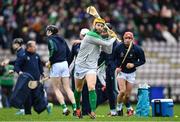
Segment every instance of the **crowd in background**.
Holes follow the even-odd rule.
[[[13,39],[17,37],[22,37],[26,43],[29,39],[33,39],[37,41],[37,43],[45,43],[45,27],[50,24],[55,24],[61,29],[60,34],[64,37],[69,40],[73,38],[78,38],[80,29],[85,27],[89,29],[92,17],[86,13],[86,8],[91,5],[95,6],[101,15],[106,21],[111,23],[114,27],[114,29],[119,35],[121,37],[123,33],[128,30],[133,32],[139,46],[144,40],[151,39],[149,40],[165,41],[171,44],[175,44],[180,41],[180,13],[179,8],[180,4],[179,0],[140,0],[142,1],[134,0],[84,0],[86,1],[78,0],[14,0],[0,0],[0,44],[4,49],[9,48]]]

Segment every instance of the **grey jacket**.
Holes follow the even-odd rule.
[[[87,35],[86,35],[82,41],[81,44],[79,52],[76,59],[75,65],[77,65],[83,68],[90,69],[97,69],[97,64],[99,56],[102,50],[103,51],[107,53],[110,54],[112,53],[113,42],[117,39],[116,38],[112,38],[108,40],[97,38],[93,36]]]

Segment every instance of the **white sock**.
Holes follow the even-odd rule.
[[[127,108],[128,112],[130,110],[133,110],[132,106],[131,106]]]
[[[20,109],[20,112],[25,112],[25,110],[24,109]]]
[[[110,109],[111,115],[116,115],[117,113],[115,109],[111,109],[111,111]]]
[[[65,108],[64,107],[63,112],[65,112],[69,109]]]
[[[51,105],[48,103],[46,107],[47,108]]]
[[[121,111],[123,106],[123,103],[117,103],[117,111]]]
[[[2,97],[0,93],[0,108],[3,108],[2,101]]]
[[[2,102],[0,100],[0,108],[3,108]]]

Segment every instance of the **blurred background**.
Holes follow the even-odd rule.
[[[133,32],[135,36],[135,44],[141,45],[145,52],[147,63],[137,70],[137,84],[141,82],[147,82],[151,87],[150,98],[171,98],[176,102],[180,102],[180,29],[180,0],[83,0],[12,0],[0,0],[0,61],[7,57],[15,60],[15,56],[11,46],[13,39],[19,37],[23,38],[25,43],[30,39],[35,40],[38,44],[38,52],[44,61],[48,60],[47,42],[45,40],[45,29],[48,24],[56,24],[60,29],[60,35],[64,37],[71,47],[70,42],[74,39],[78,39],[81,28],[90,28],[93,19],[90,15],[86,14],[86,8],[91,5],[95,6],[99,13],[105,20],[113,25],[114,29],[121,38],[124,32],[128,30]],[[138,85],[136,85],[133,91],[131,101],[136,101],[136,97]]]

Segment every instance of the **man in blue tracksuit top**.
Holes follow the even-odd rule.
[[[23,56],[25,50],[24,49],[22,46],[23,42],[23,39],[21,38],[15,38],[13,41],[12,47],[14,47],[12,48],[16,51],[16,55],[18,59],[20,57]],[[15,65],[15,61],[11,61],[10,64]]]
[[[23,55],[25,51],[26,50],[22,47],[23,41],[23,39],[21,38],[15,38],[13,41],[12,48],[13,46],[13,48],[16,52],[16,60],[12,61],[9,62],[9,64],[15,65],[15,61],[22,56],[23,56]],[[24,114],[24,110],[23,107],[21,108],[20,109],[18,112],[15,113],[18,115],[22,114],[23,115]],[[13,70],[10,70],[9,73],[14,72],[14,68]]]
[[[126,104],[129,99],[134,82],[135,84],[135,79],[136,73],[135,75],[136,67],[143,65],[145,62],[145,58],[144,51],[138,46],[133,44],[134,37],[133,33],[131,32],[125,32],[123,36],[123,42],[116,46],[114,56],[116,64],[117,79],[120,91],[117,98],[117,111],[118,115],[123,115],[123,113],[122,106],[124,102]],[[130,104],[127,107],[127,112],[128,116],[130,116],[134,114],[134,111]],[[123,60],[129,47],[130,50],[126,58],[123,63]],[[132,46],[129,45],[131,45],[132,43]]]
[[[23,42],[23,39],[21,38],[16,38],[13,40],[12,47],[14,51],[15,49],[16,53],[16,58],[17,58],[21,57],[24,53],[25,50],[24,49],[22,46]],[[11,60],[7,59],[3,61],[2,61],[1,65],[6,66],[4,65],[10,64],[11,65],[15,65],[15,62],[16,60],[9,61]]]
[[[14,65],[15,65],[15,61],[22,56],[23,56],[23,55],[25,51],[23,47],[22,48],[23,40],[22,38],[16,38],[13,40],[12,47],[14,51],[15,49],[16,53],[16,59],[11,61],[9,61],[9,59],[6,60],[2,62],[3,67],[4,66],[9,64]],[[18,115],[22,114],[23,115],[24,114],[24,110],[23,107],[21,108],[20,109],[18,112],[15,113]],[[14,68],[11,70],[9,70],[9,73],[13,73],[14,72]]]
[[[18,57],[15,63],[15,71],[20,75],[19,77],[22,81],[21,82],[25,82],[27,81],[23,81],[27,79],[23,79],[23,75],[27,73],[31,80],[32,79],[36,81],[38,81],[40,80],[40,76],[43,76],[43,67],[41,62],[40,57],[36,52],[36,45],[35,41],[29,41],[26,46],[26,49],[22,56]],[[42,85],[39,91],[38,87],[37,89],[33,90],[32,91],[27,88],[19,92],[26,92],[30,94],[25,101],[24,105],[23,106],[25,110],[25,114],[31,114],[31,106],[35,106],[34,101],[38,99],[36,98],[39,97],[39,93],[43,96],[40,98],[44,100],[44,94]],[[46,109],[47,103],[46,99],[43,103],[44,104],[42,110]],[[15,89],[19,87],[21,84],[22,83],[18,82],[18,85],[16,85]],[[27,86],[22,86],[25,87]],[[21,98],[24,99],[26,98]],[[35,110],[37,107],[36,105],[36,107]]]
[[[30,41],[27,43],[27,47],[23,55],[24,56],[19,57],[16,62],[15,65],[15,70],[18,74],[22,74],[24,72],[28,73],[32,75],[34,79],[35,80],[39,81],[40,80],[40,76],[43,75],[43,67],[41,62],[40,57],[36,52],[35,54],[36,48],[36,43],[34,41]]]

